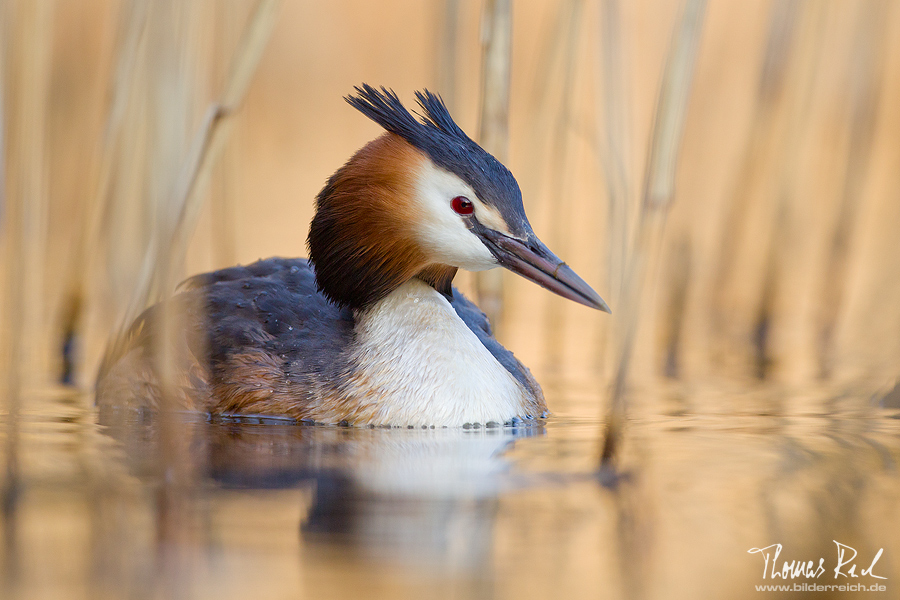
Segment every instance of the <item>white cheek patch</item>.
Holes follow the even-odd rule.
[[[458,177],[436,166],[428,159],[421,162],[416,184],[418,216],[415,226],[415,235],[419,244],[432,261],[475,271],[487,270],[498,266],[497,261],[480,239],[468,229],[463,220],[451,207],[451,200],[457,196],[464,196],[475,204],[475,216],[485,225],[503,232],[507,229],[502,218],[496,210],[483,204],[477,197],[473,189]]]

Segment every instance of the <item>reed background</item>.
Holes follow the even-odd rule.
[[[527,212],[538,235],[601,293],[613,309],[612,318],[565,301],[505,273],[500,338],[546,382],[587,380],[601,402],[619,361],[623,316],[636,309],[640,322],[631,372],[631,384],[765,381],[795,386],[864,381],[889,390],[900,373],[900,119],[900,10],[887,0],[746,2],[714,0],[706,7],[666,225],[646,268],[648,282],[637,300],[627,303],[622,291],[634,246],[661,77],[683,4],[676,1],[516,2],[513,9],[508,164],[522,187]],[[106,340],[145,302],[167,294],[181,276],[275,255],[303,256],[313,199],[328,175],[380,130],[340,99],[361,82],[391,87],[410,103],[415,90],[427,87],[442,94],[462,128],[476,138],[480,125],[483,3],[472,0],[364,2],[284,2],[243,104],[226,118],[229,130],[202,197],[202,207],[185,245],[163,243],[179,211],[179,182],[210,107],[225,94],[236,50],[257,6],[251,2],[82,0],[73,2],[8,2],[2,7],[2,68],[3,365],[13,385],[38,386],[60,379],[64,342],[77,332],[73,382],[89,390]],[[173,258],[170,274],[136,297],[142,267]],[[473,276],[462,274],[456,284],[474,296]]]
[[[486,6],[503,13],[504,0],[265,2],[212,0],[16,0],[0,3],[0,282],[0,422],[3,440],[0,594],[6,597],[191,597],[304,596],[460,597],[757,597],[758,561],[746,549],[776,540],[800,558],[833,556],[835,538],[870,556],[884,546],[883,575],[897,574],[897,438],[900,356],[900,7],[889,1],[572,0],[517,2],[512,5],[508,137],[503,133],[503,83],[483,75],[484,57],[502,49],[502,23],[483,24]],[[362,82],[393,87],[407,103],[423,86],[441,93],[462,128],[502,155],[518,179],[535,232],[610,302],[612,317],[566,301],[504,272],[497,334],[541,380],[555,416],[540,435],[486,444],[440,431],[419,457],[396,432],[288,427],[195,429],[162,418],[156,430],[138,427],[116,441],[98,424],[90,393],[105,344],[147,303],[168,295],[182,276],[274,255],[302,256],[314,198],[328,176],[380,129],[340,99]],[[253,475],[333,454],[348,459],[339,475],[361,470],[376,495],[354,505],[359,523],[396,534],[409,565],[363,560],[365,553],[324,554],[298,529],[311,516],[315,485],[248,491],[209,481],[206,461]],[[414,506],[433,509],[432,521],[384,518],[376,485],[405,476],[414,501],[422,473],[406,471],[407,458],[433,475],[434,466],[469,467],[482,448],[488,491],[474,502],[466,486]],[[614,485],[596,476],[598,428],[608,407],[626,397],[631,424],[621,453],[627,476]],[[147,474],[120,458],[131,451],[151,465]],[[471,296],[480,286],[464,272],[456,283]],[[437,579],[418,568],[430,556],[439,565]],[[458,592],[471,574],[478,593]]]

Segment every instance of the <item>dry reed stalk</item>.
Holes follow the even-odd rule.
[[[70,264],[72,270],[81,275],[72,281],[73,287],[65,293],[64,307],[67,312],[62,330],[69,336],[69,343],[81,346],[81,364],[71,364],[66,366],[71,373],[70,382],[76,383],[83,378],[78,375],[86,364],[91,365],[98,361],[84,357],[90,330],[89,323],[98,311],[104,318],[103,336],[108,336],[106,321],[110,298],[104,297],[109,293],[100,274],[99,258],[110,255],[111,230],[117,223],[114,207],[116,198],[128,195],[141,198],[136,189],[131,195],[122,189],[122,172],[131,161],[127,159],[135,153],[137,144],[134,136],[127,136],[126,120],[134,111],[137,82],[140,72],[138,64],[145,51],[148,4],[141,2],[126,2],[123,7],[117,32],[119,36],[114,52],[117,62],[112,80],[110,104],[107,113],[98,170],[93,176],[96,192],[88,200],[88,204],[83,214],[84,222],[77,229],[74,252]],[[112,297],[113,306],[126,306],[128,299]],[[127,138],[132,139],[130,144],[125,143]]]
[[[666,260],[665,277],[667,281],[668,295],[665,305],[664,319],[661,325],[662,330],[664,357],[663,373],[667,378],[676,379],[681,376],[681,353],[687,307],[687,298],[692,275],[691,245],[689,236],[685,236],[677,244]]]
[[[213,262],[217,266],[227,266],[235,264],[237,257],[236,241],[237,237],[235,178],[240,175],[240,159],[237,149],[241,144],[235,138],[240,135],[240,128],[236,128],[230,133],[234,142],[224,147],[212,180],[211,207],[211,229]],[[216,30],[214,60],[218,63],[227,64],[236,45],[240,41],[241,31],[246,15],[237,13],[234,7],[228,6],[215,11]],[[224,88],[224,77],[228,74],[222,74],[223,81],[217,82],[216,89]]]
[[[0,7],[0,27],[3,31],[0,53],[0,119],[6,122],[8,129],[0,126],[0,185],[6,243],[6,303],[4,317],[7,329],[1,342],[0,357],[5,357],[6,435],[4,485],[0,491],[4,541],[4,578],[12,585],[19,574],[16,566],[17,522],[16,511],[20,480],[19,447],[19,420],[25,386],[36,382],[36,359],[47,330],[42,278],[46,243],[46,226],[45,129],[50,71],[51,25],[51,7],[47,2],[13,4]]]
[[[124,41],[125,54],[120,61],[107,139],[109,149],[101,182],[100,202],[92,214],[93,227],[121,236],[123,216],[127,222],[150,223],[150,236],[144,246],[141,270],[125,314],[121,316],[118,338],[110,345],[109,354],[119,353],[125,341],[125,326],[144,307],[170,290],[180,276],[183,256],[198,214],[203,187],[217,151],[222,144],[227,117],[238,108],[275,21],[278,1],[260,1],[236,52],[221,99],[209,109],[185,159],[183,146],[190,102],[196,83],[184,69],[192,60],[186,45],[191,25],[205,20],[192,18],[192,5],[132,3]],[[162,401],[156,430],[159,471],[166,474],[158,495],[157,516],[160,567],[166,576],[159,578],[176,586],[196,557],[187,551],[198,532],[195,474],[200,454],[187,446],[188,428],[179,415],[174,393],[180,345],[180,314],[164,309],[153,349],[162,391]],[[116,203],[118,198],[135,198],[141,202]],[[165,548],[184,548],[184,552],[169,553]],[[108,249],[117,248],[113,242],[106,243]]]
[[[705,0],[688,0],[674,32],[663,73],[652,132],[643,190],[643,196],[635,242],[628,265],[621,312],[625,333],[617,366],[617,371],[605,420],[606,424],[600,460],[601,467],[612,467],[617,457],[627,412],[625,390],[639,320],[638,315],[649,262],[658,255],[668,210],[674,197],[676,168],[706,4]]]
[[[18,534],[16,512],[19,484],[19,461],[18,456],[19,434],[18,428],[19,398],[19,370],[14,351],[17,325],[14,318],[6,327],[0,327],[0,358],[3,362],[1,373],[5,376],[6,384],[3,390],[6,416],[4,420],[5,441],[4,446],[4,467],[2,485],[0,489],[0,526],[2,530],[3,557],[1,590],[12,597],[16,574],[20,572],[16,560]],[[6,120],[5,103],[6,93],[7,51],[5,43],[0,43],[0,220],[0,231],[11,229],[10,222],[13,217],[8,204],[6,190],[6,171],[7,161],[5,124]],[[17,310],[18,292],[12,284],[18,277],[12,252],[21,243],[14,231],[7,231],[4,237],[5,268],[2,272],[5,280],[4,309],[8,315]],[[3,12],[8,7],[0,7],[0,32],[6,33],[9,27],[7,15]]]
[[[602,0],[601,5],[600,58],[602,74],[602,93],[597,93],[604,106],[596,112],[604,117],[596,122],[606,131],[598,134],[600,150],[598,154],[606,181],[608,210],[607,236],[608,242],[608,285],[610,300],[617,306],[623,288],[632,217],[628,149],[630,115],[628,109],[629,101],[625,52],[625,47],[622,35],[623,25],[619,0]],[[598,361],[602,361],[608,345],[601,340],[599,345]]]
[[[796,115],[791,110],[796,89],[792,75],[799,75],[794,68],[798,25],[805,6],[795,1],[773,3],[763,65],[761,73],[750,133],[739,172],[728,200],[712,287],[713,329],[721,338],[715,340],[719,349],[713,355],[720,363],[728,354],[722,346],[731,338],[737,338],[737,349],[746,348],[744,332],[752,331],[754,321],[759,322],[760,306],[766,302],[760,295],[764,287],[764,254],[758,251],[757,241],[771,238],[770,228],[777,218],[771,215],[759,215],[766,209],[771,210],[774,192],[771,188],[772,178],[766,175],[787,160],[784,138]],[[756,355],[761,342],[758,329]]]
[[[778,342],[778,337],[782,337],[787,325],[779,322],[784,320],[786,297],[795,296],[795,291],[789,289],[792,280],[796,278],[795,265],[790,265],[787,257],[794,253],[792,237],[795,233],[801,207],[795,190],[801,167],[802,146],[808,130],[816,76],[820,61],[823,36],[824,7],[816,3],[804,4],[799,15],[792,15],[790,27],[798,30],[790,35],[797,39],[790,43],[790,58],[774,57],[775,53],[784,54],[781,43],[770,41],[767,63],[777,60],[789,63],[779,68],[787,73],[782,75],[780,85],[787,88],[782,92],[785,96],[787,123],[780,127],[780,158],[774,166],[773,209],[771,213],[772,229],[767,248],[768,252],[758,305],[754,310],[753,339],[755,374],[759,380],[769,378],[776,364],[786,353]],[[773,37],[777,37],[777,30],[784,28],[773,22]],[[764,67],[761,93],[765,94],[766,80]]]
[[[47,331],[43,287],[44,258],[46,245],[47,200],[46,196],[45,131],[49,78],[49,62],[51,43],[51,11],[47,3],[23,3],[9,6],[10,16],[7,24],[10,28],[7,61],[8,109],[10,117],[8,133],[8,228],[10,243],[7,259],[10,265],[8,290],[11,302],[8,313],[14,364],[12,378],[20,385],[35,376],[37,363]]]
[[[884,0],[867,3],[857,23],[853,48],[847,76],[849,86],[849,142],[847,146],[846,165],[839,203],[838,216],[830,236],[822,291],[819,297],[820,304],[818,328],[819,377],[829,378],[834,370],[834,335],[842,311],[850,276],[850,259],[858,240],[856,225],[865,200],[863,190],[867,177],[883,80],[884,53],[890,4]]]
[[[583,0],[572,0],[561,9],[567,14],[565,33],[562,40],[562,78],[560,88],[561,102],[554,122],[549,174],[549,193],[554,206],[547,214],[548,243],[560,257],[570,256],[571,246],[567,232],[572,224],[570,219],[575,215],[573,194],[566,188],[570,154],[569,133],[572,117],[577,64],[584,5]],[[545,325],[546,368],[555,373],[562,365],[565,342],[564,321],[564,311],[566,304],[555,299],[548,301]]]
[[[440,38],[437,50],[438,61],[437,70],[438,89],[451,114],[455,114],[456,105],[458,49],[460,6],[459,0],[443,0],[439,24]]]
[[[202,206],[203,192],[216,158],[221,149],[229,131],[229,118],[239,107],[277,19],[280,0],[262,0],[257,3],[233,56],[228,77],[220,98],[207,109],[201,125],[191,144],[186,157],[181,159],[180,172],[166,201],[166,210],[160,218],[160,227],[154,231],[144,252],[127,308],[119,318],[117,339],[110,344],[107,355],[116,354],[126,341],[124,334],[127,326],[145,307],[169,293],[180,277],[185,252]],[[121,78],[123,83],[139,79],[139,75],[129,74]],[[135,20],[130,27],[143,29],[145,25]],[[109,181],[113,175],[108,174],[100,181]]]
[[[581,0],[565,0],[556,12],[556,19],[540,43],[541,49],[538,55],[538,64],[536,68],[531,92],[525,100],[530,103],[528,112],[533,118],[534,126],[528,129],[535,137],[527,142],[529,146],[538,150],[529,154],[529,162],[520,178],[530,182],[524,186],[537,190],[536,196],[541,196],[543,166],[546,161],[546,154],[540,150],[547,146],[547,141],[551,134],[549,126],[553,121],[540,118],[551,112],[553,92],[559,90],[559,86],[552,83],[558,70],[557,65],[564,60],[565,44],[570,32],[571,22],[570,16],[576,2]]]
[[[156,257],[149,251],[146,256],[153,258],[156,267],[150,280],[141,280],[137,289],[135,305],[160,299],[152,296],[153,289],[160,296],[173,289],[180,277],[185,253],[202,206],[204,185],[209,177],[211,169],[224,143],[227,133],[228,118],[238,110],[276,22],[281,0],[260,0],[236,49],[227,81],[219,101],[210,106],[188,152],[187,159],[176,183],[174,195],[176,214],[173,222],[167,211],[163,211],[159,237],[165,241],[157,247]],[[172,322],[173,327],[166,326],[168,333],[159,337],[167,339],[162,348],[172,348],[181,328]]]
[[[200,128],[189,149],[170,198],[160,203],[159,220],[156,233],[145,257],[145,269],[138,285],[132,306],[145,305],[169,292],[181,277],[184,256],[202,206],[203,192],[215,160],[224,143],[230,116],[239,108],[276,22],[280,2],[276,0],[260,0],[235,51],[226,84],[219,101],[209,107]],[[162,472],[168,473],[167,484],[160,489],[158,520],[161,543],[179,539],[192,529],[195,471],[199,456],[184,444],[190,433],[178,413],[181,408],[176,401],[180,366],[183,362],[179,352],[183,347],[184,334],[181,315],[169,303],[164,303],[154,352],[163,400],[160,412],[158,434]],[[163,568],[183,572],[182,559],[168,555]]]
[[[277,0],[259,0],[235,52],[227,82],[220,99],[209,107],[199,130],[193,141],[173,195],[178,208],[171,233],[164,236],[163,248],[174,273],[179,273],[181,264],[202,206],[203,191],[213,165],[227,137],[230,124],[229,119],[240,107],[250,82],[276,23],[281,1]],[[139,281],[136,298],[146,304],[171,290],[178,281],[172,281],[160,288],[160,281]],[[157,294],[156,298],[151,294],[155,288]]]
[[[150,236],[143,258],[143,270],[137,293],[131,298],[129,321],[170,281],[178,276],[165,244],[171,241],[182,199],[174,194],[183,169],[184,151],[193,100],[200,86],[187,68],[199,58],[190,5],[164,0],[149,8],[147,26],[146,78],[136,82],[147,90],[149,102],[136,117],[151,130],[145,161],[146,173],[141,192],[149,212]],[[189,451],[183,441],[189,438],[189,427],[180,416],[177,395],[178,367],[184,358],[174,344],[182,323],[182,314],[164,304],[158,319],[154,322],[151,351],[160,392],[159,410],[154,431],[157,448],[155,459],[162,480],[156,494],[156,520],[157,574],[161,595],[176,596],[182,591],[187,572],[197,567],[198,556],[192,551],[197,542],[196,484],[198,465],[204,458]],[[146,290],[139,286],[145,282],[149,285]]]
[[[511,0],[486,0],[482,24],[482,90],[479,138],[481,145],[501,162],[507,163],[509,137],[508,133],[511,60],[512,26]],[[495,329],[502,331],[503,286],[502,269],[494,269],[476,274],[476,287],[480,308],[484,311]]]

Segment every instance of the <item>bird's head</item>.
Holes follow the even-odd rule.
[[[415,94],[423,112],[421,120],[415,118],[392,91],[364,85],[345,100],[387,130],[385,134],[363,147],[329,179],[317,198],[317,210],[310,229],[308,243],[319,289],[335,303],[359,309],[381,298],[412,277],[420,277],[448,295],[451,281],[458,268],[477,271],[503,266],[566,298],[608,312],[606,302],[536,237],[525,215],[520,189],[513,175],[497,160],[468,137],[453,120],[439,96],[426,91]]]

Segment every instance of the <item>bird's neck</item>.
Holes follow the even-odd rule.
[[[524,388],[493,356],[457,314],[446,297],[421,280],[413,278],[398,287],[382,299],[357,312],[354,344],[349,356],[352,373],[341,391],[347,398],[354,398],[358,415],[375,424],[413,426],[503,423],[528,414],[528,407],[534,400],[532,392]]]
[[[330,300],[340,305],[359,310],[383,298],[393,290],[432,264],[412,234],[413,224],[407,216],[415,211],[408,204],[417,194],[417,172],[426,159],[423,154],[397,135],[385,134],[366,145],[330,177],[316,199],[316,212],[311,223],[308,239],[309,257],[314,264],[318,289]]]

